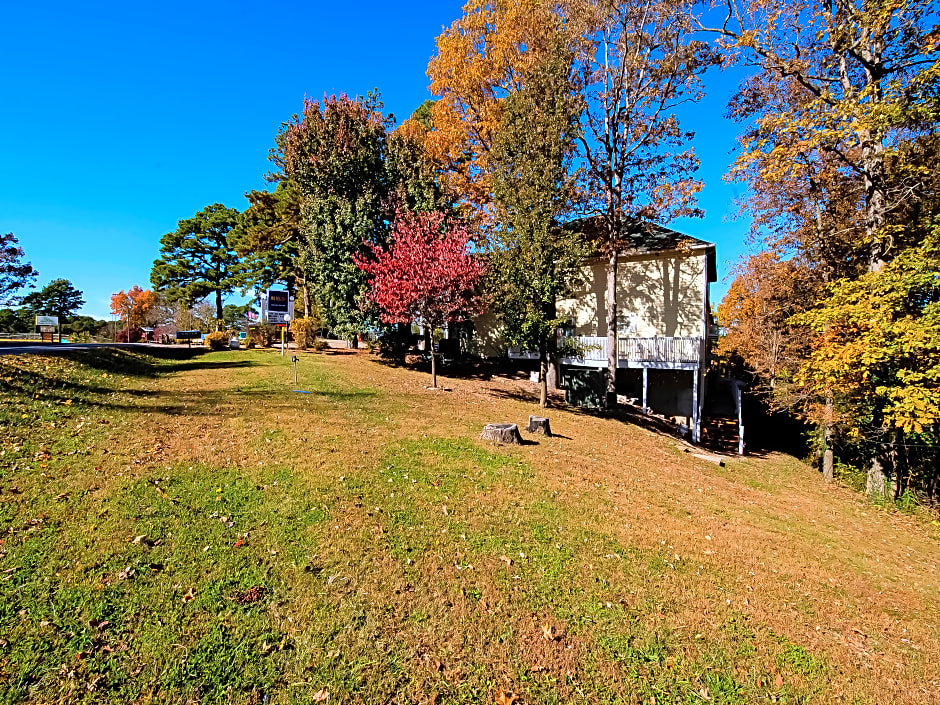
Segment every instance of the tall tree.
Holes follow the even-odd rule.
[[[364,318],[362,306],[366,285],[365,275],[353,263],[353,255],[368,253],[367,243],[384,243],[387,229],[385,207],[389,191],[386,167],[387,130],[392,120],[382,115],[382,104],[377,94],[371,92],[366,98],[328,97],[321,102],[306,100],[302,116],[295,116],[281,127],[271,158],[280,170],[273,178],[288,178],[296,182],[302,195],[303,253],[309,281],[313,282],[326,326],[341,335],[351,336],[362,327]]]
[[[502,121],[494,140],[491,157],[494,172],[492,182],[497,224],[488,242],[489,284],[494,308],[502,324],[507,344],[539,352],[540,406],[548,406],[547,379],[549,361],[557,356],[558,331],[567,321],[557,315],[556,301],[569,295],[577,279],[587,250],[577,231],[560,227],[577,197],[571,162],[579,129],[580,101],[572,94],[569,83],[572,56],[561,42],[532,69],[532,76],[526,78],[524,88],[509,94],[504,101]]]
[[[910,182],[891,173],[888,161],[904,141],[916,136],[933,134],[939,117],[936,86],[940,71],[937,61],[938,31],[928,24],[933,10],[932,0],[881,0],[872,3],[859,0],[729,0],[722,25],[703,27],[717,34],[723,51],[756,69],[754,74],[743,86],[732,105],[732,114],[751,123],[751,129],[743,136],[742,147],[732,172],[757,173],[748,167],[762,162],[765,169],[762,179],[771,181],[787,172],[795,157],[814,164],[813,153],[830,156],[848,178],[858,183],[860,213],[869,270],[876,271],[890,261],[897,233],[886,227],[890,214],[909,196]]]
[[[438,38],[438,54],[429,65],[432,92],[442,97],[433,109],[435,155],[452,170],[454,185],[470,202],[489,203],[493,138],[500,123],[506,94],[522,87],[530,66],[537,64],[560,26],[566,34],[568,47],[575,53],[572,90],[584,103],[578,158],[585,164],[589,192],[594,196],[593,208],[603,227],[596,234],[596,245],[607,257],[608,403],[616,404],[617,334],[617,256],[646,236],[649,224],[666,223],[677,217],[703,215],[695,205],[695,195],[702,185],[692,177],[699,164],[691,148],[685,148],[693,134],[681,128],[675,113],[679,106],[702,96],[701,74],[719,60],[708,44],[694,39],[687,4],[677,0],[648,0],[640,3],[579,0],[563,3],[540,0],[524,2],[472,0],[464,7],[464,15]]]
[[[29,263],[23,261],[25,254],[12,232],[5,234],[0,234],[0,305],[10,305],[16,303],[17,299],[15,295],[17,291],[28,286],[31,286],[38,274]]]
[[[466,228],[441,213],[413,214],[402,210],[394,222],[391,243],[387,249],[378,245],[370,245],[371,256],[353,255],[354,264],[369,277],[369,298],[380,308],[382,321],[386,323],[409,323],[417,321],[433,331],[449,323],[465,320],[480,310],[479,282],[484,272],[483,262],[469,251],[470,235]],[[432,368],[432,387],[437,387],[436,356],[432,343],[430,349]]]
[[[889,285],[864,273],[876,273],[920,243],[936,203],[936,139],[938,92],[937,30],[928,26],[932,6],[927,0],[878,2],[801,0],[786,3],[749,0],[729,0],[723,24],[711,28],[726,54],[755,69],[731,103],[731,115],[747,126],[730,177],[749,184],[745,210],[762,230],[763,243],[778,256],[793,258],[817,277],[814,288],[795,295],[795,303],[814,312],[797,320],[825,323],[812,327],[812,350],[831,349],[834,340],[852,350],[850,327],[837,325],[846,313],[835,292],[855,291],[862,281],[870,292]],[[796,378],[805,382],[798,394],[804,414],[824,427],[827,440],[826,475],[831,475],[831,441],[835,422],[846,417],[846,410],[837,408],[854,398],[844,382],[826,388],[807,381],[821,379],[814,372],[816,353],[801,360]],[[881,487],[879,464],[872,462],[869,486]],[[881,423],[868,414],[872,434],[880,435]],[[856,342],[865,339],[864,328],[855,328]]]
[[[40,290],[29,294],[22,299],[22,306],[30,311],[32,315],[42,315],[59,316],[61,326],[85,303],[82,292],[74,287],[71,282],[65,279],[57,279],[52,281]]]
[[[158,291],[164,292],[169,300],[181,300],[189,305],[210,295],[214,296],[217,323],[220,327],[223,316],[223,297],[237,286],[235,275],[237,256],[228,241],[228,234],[238,223],[238,211],[216,203],[205,208],[191,218],[179,221],[177,229],[161,238],[161,257],[154,262],[150,281]]]
[[[245,194],[251,205],[239,216],[238,225],[229,233],[229,243],[240,259],[235,271],[235,278],[243,289],[251,288],[266,289],[278,282],[284,282],[289,290],[301,292],[304,304],[304,315],[310,315],[310,296],[301,249],[303,232],[302,223],[302,200],[300,190],[295,182],[285,179],[279,181],[274,191],[251,191]]]
[[[682,0],[645,0],[641,2],[584,2],[574,3],[574,13],[588,40],[582,48],[576,73],[576,87],[586,104],[581,145],[588,176],[588,191],[596,195],[595,208],[602,224],[596,245],[607,257],[605,301],[608,350],[607,405],[616,405],[617,335],[617,275],[619,254],[642,243],[651,225],[664,224],[678,217],[703,217],[694,197],[703,185],[693,177],[699,163],[689,143],[694,134],[681,128],[675,110],[704,96],[701,74],[718,63],[718,57],[705,42],[694,39],[687,3]]]

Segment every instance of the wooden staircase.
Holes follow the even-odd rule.
[[[704,418],[702,426],[701,446],[718,453],[738,454],[738,425],[736,419],[722,418]]]

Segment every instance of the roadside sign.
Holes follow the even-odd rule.
[[[37,315],[35,318],[35,326],[47,326],[58,327],[58,317],[52,316]]]

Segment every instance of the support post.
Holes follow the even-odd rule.
[[[738,414],[738,455],[744,455],[744,432],[743,419],[742,396],[742,388],[740,384],[735,384],[735,398]]]
[[[648,368],[643,366],[643,382],[642,401],[642,405],[643,413],[646,414],[648,406],[647,405],[648,376]]]
[[[281,356],[284,356],[286,334],[284,325],[281,328]]]
[[[699,401],[699,384],[700,368],[696,368],[693,373],[692,423],[692,433],[693,443],[700,443],[700,424]]]

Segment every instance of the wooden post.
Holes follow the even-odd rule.
[[[647,413],[647,400],[648,378],[648,368],[643,366],[643,383],[642,404],[643,414]]]

